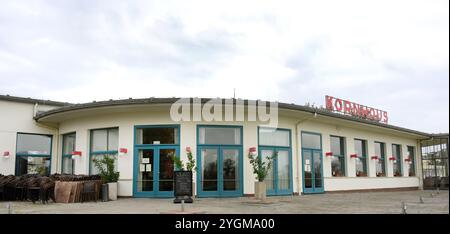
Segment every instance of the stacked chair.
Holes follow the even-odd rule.
[[[63,202],[65,203],[74,202],[97,201],[101,196],[101,188],[102,182],[99,175],[81,175],[55,174],[48,176],[44,176],[37,174],[29,174],[21,176],[8,175],[8,176],[0,174],[0,201],[31,201],[34,203],[39,200],[45,205],[50,199],[54,202]]]

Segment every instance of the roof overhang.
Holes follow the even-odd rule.
[[[58,123],[70,119],[90,116],[100,114],[133,112],[144,111],[168,111],[171,105],[181,98],[147,98],[145,99],[131,99],[113,100],[80,104],[65,106],[40,113],[35,118],[36,121],[46,123]],[[422,132],[387,124],[381,123],[346,115],[330,112],[324,109],[285,103],[278,103],[278,106],[280,114],[289,113],[294,117],[296,116],[301,117],[307,115],[314,116],[318,121],[356,128],[364,127],[374,131],[387,132],[397,135],[408,136],[417,139],[428,139],[433,135]],[[243,101],[244,105],[248,105],[249,100],[232,99],[234,104],[238,100]],[[210,102],[210,98],[201,99],[202,103]]]

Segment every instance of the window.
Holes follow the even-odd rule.
[[[259,145],[274,146],[289,147],[290,145],[290,132],[286,130],[275,129],[267,128],[259,128]]]
[[[360,177],[367,176],[367,149],[366,142],[365,140],[355,139],[355,153],[357,154],[356,163],[356,176]]]
[[[17,136],[17,154],[24,155],[50,155],[51,147],[51,136],[44,135],[30,134],[22,133],[18,133]]]
[[[345,138],[343,137],[336,136],[332,136],[330,137],[331,147],[331,151],[333,155],[331,159],[331,162],[332,176],[335,177],[345,176]]]
[[[237,127],[222,127],[216,126],[218,127],[199,127],[199,144],[206,145],[237,145],[241,144],[241,129]]]
[[[266,184],[267,193],[271,195],[292,194],[291,181],[292,174],[291,170],[291,156],[290,131],[286,129],[281,129],[267,128],[259,127],[259,146],[260,153],[258,154],[262,161],[267,163],[267,157],[275,156],[273,160],[273,164],[269,171],[265,180]]]
[[[16,157],[17,157],[16,164],[16,175],[33,174],[50,175],[51,155],[52,136],[36,134],[19,133],[17,134]]]
[[[412,146],[407,146],[408,153],[410,162],[409,172],[409,176],[414,176],[416,175],[415,170],[415,148]]]
[[[199,167],[197,172],[198,192],[198,196],[231,196],[243,194],[243,163],[242,140],[242,126],[218,125],[197,125],[197,145],[198,159],[197,163]]]
[[[385,143],[377,142],[375,142],[375,154],[378,158],[378,160],[376,166],[376,175],[377,177],[381,177],[386,176],[385,157]]]
[[[62,165],[62,173],[65,174],[73,174],[74,172],[74,161],[72,158],[72,152],[75,151],[75,146],[76,140],[75,142],[76,134],[74,133],[71,133],[63,135],[63,144]]]
[[[170,127],[146,127],[144,128],[138,128],[136,131],[136,144],[178,144],[178,128]]]
[[[304,133],[302,133],[302,148],[315,149],[321,149],[321,142],[320,135],[316,134]]]
[[[99,172],[94,163],[93,160],[96,159],[100,160],[107,155],[112,156],[115,160],[115,168],[117,171],[117,163],[118,141],[118,128],[111,128],[109,129],[105,129],[91,130],[90,163],[90,174],[98,174]]]
[[[396,144],[392,144],[392,152],[393,156],[395,159],[393,164],[393,168],[394,176],[400,177],[401,175],[402,177],[402,171],[401,164],[402,160],[401,153],[401,146]]]

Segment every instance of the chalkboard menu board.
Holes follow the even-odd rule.
[[[175,171],[174,174],[175,187],[174,192],[175,197],[192,196],[192,171]]]

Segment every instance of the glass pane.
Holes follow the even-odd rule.
[[[173,191],[174,168],[174,164],[173,157],[175,154],[175,149],[162,149],[160,150],[159,161],[159,191]]]
[[[344,168],[345,164],[344,157],[342,156],[332,156],[331,158],[332,176],[337,177],[345,176],[345,170]]]
[[[101,129],[103,130],[92,130],[92,139],[91,146],[92,152],[101,151],[107,151],[107,130],[105,129]]]
[[[409,167],[409,176],[415,176],[415,152],[414,147],[410,146],[406,147],[408,148],[408,152],[409,158],[411,161],[411,163]]]
[[[288,151],[278,151],[277,159],[278,181],[278,189],[281,190],[288,190],[290,187],[290,179],[289,175],[290,171],[289,154]]]
[[[162,128],[158,128],[154,127],[156,128],[147,128],[137,129],[136,134],[136,143],[139,144],[178,144],[178,128],[172,127]]]
[[[381,159],[380,158],[377,162],[376,167],[376,176],[379,177],[384,177],[385,175],[385,161]]]
[[[200,127],[199,130],[199,144],[213,144],[232,145],[236,145],[240,144],[241,141],[240,130],[239,128],[217,127]]]
[[[382,159],[386,158],[385,157],[385,149],[384,144],[385,143],[375,142],[375,155],[381,158]]]
[[[315,152],[313,153],[314,157],[314,179],[315,177],[314,186],[316,188],[321,188],[322,186],[322,172],[321,168],[322,164],[321,156],[320,152]]]
[[[152,149],[146,149],[144,150],[140,150],[139,153],[139,162],[138,160],[139,165],[138,168],[139,172],[137,184],[138,184],[138,191],[141,192],[149,191],[153,191],[154,181],[153,173],[154,171],[154,150]]]
[[[333,136],[330,138],[331,144],[331,151],[333,154],[334,155],[344,156],[345,155],[344,150],[344,139],[343,137],[339,137]]]
[[[19,176],[27,174],[34,174],[47,175],[47,177],[50,173],[50,157],[18,157],[18,172]]]
[[[305,188],[312,188],[312,156],[310,151],[303,151],[303,161],[304,179],[304,184]]]
[[[217,149],[204,149],[201,151],[202,163],[202,174],[203,178],[202,185],[202,190],[205,191],[217,191],[218,189],[218,158]]]
[[[366,163],[366,158],[364,158],[358,157],[360,158],[356,158],[356,176],[360,177],[364,177],[367,176]]]
[[[108,132],[108,151],[117,151],[118,149],[118,130],[117,128],[115,129],[109,129]]]
[[[272,129],[264,128],[260,128],[259,131],[259,143],[260,145],[279,146],[289,147],[290,145],[290,140],[289,131],[285,130]]]
[[[354,143],[355,145],[355,152],[358,156],[359,157],[366,157],[366,142],[365,140],[361,140],[355,139]]]
[[[274,172],[274,165],[272,160],[272,164],[268,172],[264,181],[266,184],[266,190],[269,191],[273,191],[275,187]],[[265,164],[267,166],[269,162],[269,160],[267,160],[267,157],[272,157],[274,152],[272,151],[274,150],[261,150],[261,154],[262,160]]]
[[[91,175],[99,174],[99,170],[95,165],[94,161],[92,160],[96,159],[100,160],[104,157],[108,155],[110,157],[114,159],[114,166],[115,171],[117,171],[117,167],[118,163],[117,155],[116,154],[112,155],[108,154],[100,154],[98,155],[91,155],[91,160],[90,167],[91,165],[90,171]]]
[[[73,174],[74,169],[73,165],[74,167],[74,161],[71,156],[67,157],[63,157],[63,162],[62,173],[65,174]]]
[[[51,136],[38,135],[26,134],[19,134],[21,133],[17,134],[17,154],[27,154],[32,155],[34,154],[39,155],[50,155],[51,147]]]
[[[304,148],[317,149],[321,149],[320,135],[307,133],[302,133],[302,147]]]
[[[402,161],[401,154],[401,146],[399,145],[393,144],[392,147],[392,151],[393,155],[395,158],[395,160],[393,164],[394,172],[394,176],[398,176],[398,177],[402,176],[401,167],[401,159]]]
[[[232,149],[234,150],[223,150],[223,177],[224,185],[223,190],[226,191],[234,191],[239,189],[238,184],[239,178],[238,171],[239,165],[238,160],[239,152],[240,151]]]
[[[70,155],[74,150],[75,152],[75,143],[76,135],[74,134],[63,135],[63,144],[64,150],[63,154],[66,155]]]

